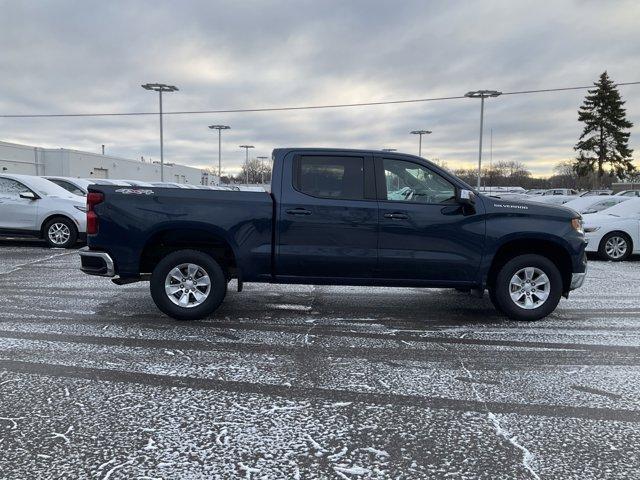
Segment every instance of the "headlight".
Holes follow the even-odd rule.
[[[583,223],[581,218],[576,218],[572,219],[571,224],[574,230],[575,230],[579,233],[584,234]]]
[[[585,227],[584,230],[585,233],[591,233],[600,230],[601,227],[597,226],[592,226],[594,227]]]
[[[74,205],[74,208],[83,212],[85,212],[87,211],[87,207],[84,205]]]

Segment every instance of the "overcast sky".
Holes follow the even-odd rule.
[[[0,114],[155,111],[158,96],[139,87],[146,82],[175,83],[181,91],[165,95],[166,111],[347,103],[460,95],[477,88],[510,91],[591,84],[605,69],[616,82],[640,81],[640,1],[467,2],[437,1],[194,1],[0,1]],[[223,171],[237,172],[245,154],[237,146],[246,142],[256,146],[253,155],[269,155],[274,147],[303,146],[390,148],[417,154],[417,138],[408,132],[416,128],[433,130],[423,145],[423,157],[445,161],[450,168],[474,165],[477,160],[479,100],[464,99],[414,104],[290,112],[177,116],[165,116],[165,160],[202,167],[217,164],[217,136],[206,127],[213,123],[229,124],[232,130],[223,133]],[[534,174],[548,175],[557,162],[571,158],[580,129],[576,113],[585,91],[499,97],[488,101],[485,112],[486,161],[489,156],[489,131],[493,129],[493,160],[523,161]],[[30,119],[0,119],[0,140],[32,145],[98,151],[104,143],[109,154],[130,158],[159,158],[158,117],[125,117]],[[636,163],[640,168],[640,87],[620,87],[633,127],[631,138]]]

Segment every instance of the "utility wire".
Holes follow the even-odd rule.
[[[163,115],[184,115],[207,114],[236,113],[275,112],[286,111],[309,110],[358,107],[416,103],[462,99],[466,98],[463,94],[458,96],[438,97],[416,99],[396,100],[372,102],[338,104],[320,105],[278,107],[250,108],[221,109],[215,110],[169,111],[163,112]],[[0,114],[0,118],[49,118],[72,117],[96,117],[119,116],[139,116],[158,115],[160,112],[131,112],[109,113],[79,113],[57,114]],[[505,92],[500,93],[503,95],[515,95],[589,89],[594,87],[593,84],[588,86],[581,86]],[[617,86],[636,85],[640,84],[639,81],[614,84]]]

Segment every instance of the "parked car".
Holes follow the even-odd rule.
[[[552,205],[562,205],[579,197],[572,195],[546,195],[542,195],[529,197],[528,201],[532,203],[542,203]]]
[[[96,178],[93,178],[89,179],[85,179],[87,180],[92,184],[101,185],[124,186],[132,186],[129,183],[113,179]]]
[[[186,320],[202,318],[215,310],[223,302],[229,279],[237,278],[239,291],[248,282],[429,287],[472,289],[480,296],[487,289],[494,305],[512,319],[537,320],[552,312],[562,296],[581,286],[586,274],[585,242],[580,216],[572,210],[540,204],[512,202],[479,195],[453,174],[419,157],[388,152],[330,149],[275,149],[272,192],[215,191],[167,189],[155,189],[143,195],[106,186],[92,186],[88,195],[88,248],[81,250],[81,268],[85,273],[113,277],[118,284],[150,279],[151,294],[159,309],[174,318]]]
[[[590,190],[583,192],[579,194],[580,197],[597,196],[612,195],[614,191],[607,189],[602,189],[600,190]]]
[[[578,197],[565,203],[564,207],[571,208],[581,214],[585,214],[596,213],[611,207],[629,199],[631,197],[623,197],[611,195],[607,196],[598,195],[596,196]]]
[[[68,191],[76,195],[81,196],[86,196],[88,187],[92,182],[88,180],[80,178],[67,177],[51,176],[45,176],[43,177]]]
[[[624,261],[633,253],[640,253],[640,198],[629,198],[628,200],[597,213],[585,215],[584,220],[585,224],[584,229],[588,243],[586,251],[591,252],[597,252],[601,258],[613,261]]]
[[[42,177],[12,174],[0,174],[0,235],[11,236],[43,238],[51,247],[67,248],[73,246],[79,238],[83,238],[86,231],[86,206],[84,198],[69,192],[63,188]]]
[[[110,179],[111,181],[124,186],[145,187],[149,187],[154,186],[149,182],[147,182],[138,180],[116,179]]]
[[[640,190],[624,190],[622,191],[617,193],[616,196],[638,197],[640,197]]]
[[[543,189],[530,189],[532,190],[528,190],[524,193],[527,195],[534,196],[541,195],[547,190]]]
[[[571,189],[562,188],[559,188],[555,189],[550,189],[541,194],[544,196],[551,196],[549,195],[555,196],[559,195],[564,196],[574,196],[578,194],[577,190]]]
[[[190,188],[185,185],[186,184],[182,184],[175,182],[168,182],[164,181],[166,182],[150,182],[152,186],[168,188],[177,188],[186,189]]]

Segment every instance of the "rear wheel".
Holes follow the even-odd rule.
[[[518,256],[507,262],[499,271],[491,295],[492,300],[502,312],[512,319],[517,320],[531,321],[543,318],[553,312],[558,304],[562,294],[562,277],[557,267],[546,257],[531,254]]]
[[[72,220],[64,217],[59,217],[51,219],[47,222],[44,228],[44,239],[50,247],[59,248],[69,248],[76,244],[78,233],[77,228]]]
[[[151,276],[150,289],[152,297],[157,307],[164,313],[178,320],[192,320],[204,318],[218,308],[226,295],[227,285],[225,275],[218,263],[210,256],[202,252],[193,250],[181,250],[172,253],[163,258],[156,266]]]
[[[630,238],[625,234],[621,232],[612,232],[605,236],[600,243],[598,252],[601,257],[607,260],[614,261],[621,261],[625,260],[630,256],[632,249]]]

